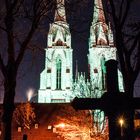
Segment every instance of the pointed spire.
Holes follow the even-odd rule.
[[[114,45],[113,34],[112,30],[111,29],[111,23],[109,21],[108,30],[108,37],[109,45],[113,46]]]
[[[54,42],[57,42],[58,40],[62,40],[60,41],[65,42],[64,39],[64,38],[61,28],[59,26],[60,29],[57,30],[56,36]]]
[[[90,30],[90,35],[89,42],[89,46],[92,47],[95,45],[96,45],[96,37],[93,27],[91,25]]]
[[[80,72],[78,72],[78,79],[77,80],[81,79],[80,78]]]
[[[85,72],[83,72],[83,76],[85,80],[86,75],[85,77]]]
[[[100,44],[102,45],[105,44],[103,45],[107,44],[107,40],[104,29],[103,30],[103,25],[100,23],[98,27],[98,33],[97,44]]]
[[[76,60],[76,68],[75,75],[75,79],[78,79],[78,60]]]
[[[55,15],[54,22],[59,21],[61,21],[66,22],[66,18],[65,9],[65,5],[64,0],[56,0],[57,2],[57,6],[55,11]]]
[[[103,45],[107,45],[107,37],[106,39],[107,25],[105,23],[105,18],[103,9],[102,0],[95,0],[94,3],[94,9],[93,18],[92,27],[90,32],[95,32],[96,36],[96,41],[92,36],[92,38],[97,42],[93,44]],[[93,46],[94,45],[90,46],[93,47]]]
[[[103,8],[102,1],[100,0],[94,0],[94,7],[93,20],[93,24],[99,22],[105,22],[105,18]]]

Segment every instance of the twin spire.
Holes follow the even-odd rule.
[[[110,31],[110,26],[108,27],[107,23],[106,25],[106,21],[105,19],[103,7],[102,0],[94,0],[94,6],[93,19],[91,28],[90,33],[91,31],[91,38],[90,36],[92,46],[89,47],[92,47],[96,45],[113,45],[113,40],[112,35],[113,37],[111,30]]]
[[[100,0],[95,0],[94,3],[94,9],[93,18],[94,20],[93,21],[94,23],[98,21],[99,22],[105,22],[105,19],[103,10],[102,1]],[[56,0],[57,4],[56,2],[57,5],[56,8],[54,21],[66,21],[66,15],[65,8],[65,4],[64,0]]]
[[[111,45],[113,40],[112,36],[114,35],[109,35],[113,33],[112,32],[108,30],[110,30],[107,25],[106,25],[104,13],[103,8],[102,0],[94,0],[94,6],[93,19],[92,23],[93,27],[91,27],[91,31],[90,31],[92,35],[94,39],[93,38],[93,43],[94,41],[96,46],[96,44],[99,45],[109,45],[111,41]],[[66,23],[66,19],[65,4],[64,0],[56,0],[57,4],[55,13],[54,22],[59,22],[61,25],[61,21],[63,23]]]
[[[99,22],[105,23],[105,18],[103,9],[102,0],[94,0],[94,6],[93,19],[92,23],[95,24],[96,23],[97,24]]]
[[[65,22],[66,22],[66,15],[65,8],[65,4],[64,0],[56,0],[57,4],[55,13],[54,22],[60,21]]]
[[[105,23],[105,18],[103,8],[102,1],[100,0],[94,0],[94,9],[93,16],[93,20],[92,24],[96,24],[95,23],[97,24],[99,22]],[[57,21],[61,21],[66,22],[66,15],[65,8],[65,4],[64,0],[56,0],[57,4],[56,2],[57,6],[56,7],[54,20],[55,22]]]

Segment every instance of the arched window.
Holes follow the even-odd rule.
[[[106,60],[104,54],[103,56],[102,54],[101,58],[100,62],[101,60],[101,64],[102,76],[102,86],[103,90],[106,90],[106,68],[105,64]]]
[[[59,40],[56,42],[56,46],[63,46],[63,42],[60,40]]]
[[[60,59],[58,58],[56,61],[56,89],[61,89],[61,67],[62,63]]]

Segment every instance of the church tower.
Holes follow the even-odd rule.
[[[64,4],[64,0],[57,0],[57,7],[55,13],[54,21],[50,26],[47,42],[48,46],[45,50],[46,54],[45,55],[45,68],[40,75],[40,88],[38,92],[38,102],[41,103],[61,103],[70,102],[71,93],[72,89],[72,57],[71,40],[71,36],[68,24],[66,20],[66,17]]]
[[[94,3],[94,7],[93,20],[90,29],[89,47],[89,51],[88,60],[90,67],[90,80],[94,82],[94,83],[100,90],[101,91],[106,91],[106,87],[105,74],[106,76],[105,61],[106,61],[110,59],[116,59],[116,49],[113,42],[113,36],[109,23],[109,26],[106,24],[105,19],[102,2],[101,0],[95,0]],[[100,96],[102,95],[97,95]]]
[[[113,34],[109,23],[109,25],[106,24],[105,19],[102,2],[102,0],[95,0],[94,3],[94,7],[93,20],[90,29],[89,48],[89,52],[88,59],[90,70],[90,81],[92,89],[91,96],[95,98],[100,98],[102,95],[106,90],[106,72],[105,61],[109,60],[110,59],[116,59],[116,47],[114,46],[113,39]],[[103,111],[99,110],[94,110],[94,120],[96,125],[97,123],[97,131],[102,131],[105,121],[105,116]],[[119,88],[121,92],[123,90],[122,77],[121,73],[118,70]]]

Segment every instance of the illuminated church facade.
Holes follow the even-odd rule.
[[[116,59],[116,49],[113,42],[113,35],[110,27],[105,22],[105,20],[101,0],[95,0],[95,4],[93,17],[93,21],[90,28],[89,49],[88,60],[90,75],[90,79],[86,80],[84,74],[77,74],[76,79],[73,79],[73,60],[72,56],[73,51],[71,45],[71,35],[68,23],[67,24],[65,12],[64,2],[61,0],[62,4],[57,0],[58,4],[57,5],[57,10],[55,14],[54,21],[50,26],[48,37],[48,46],[45,50],[46,54],[45,55],[45,69],[41,72],[40,77],[40,87],[38,91],[38,103],[67,103],[71,102],[73,98],[77,96],[80,97],[100,97],[106,90],[106,81],[105,83],[106,74],[105,61],[112,59]],[[119,71],[119,86],[120,90],[123,90],[122,83],[122,79]]]

